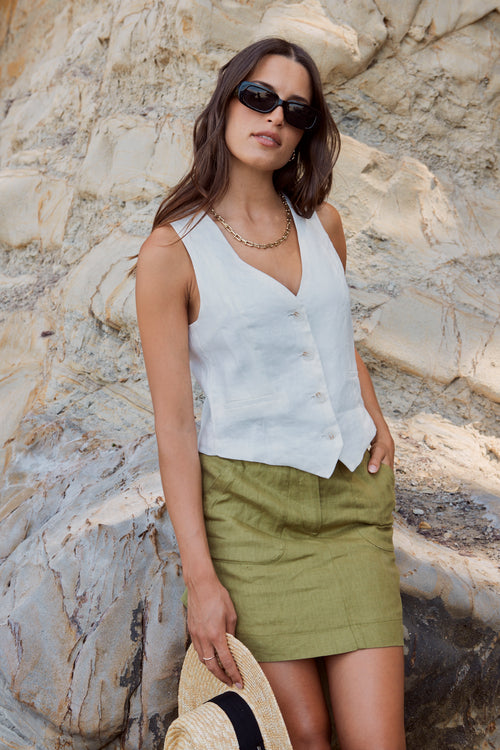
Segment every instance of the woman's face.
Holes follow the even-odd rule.
[[[304,132],[292,126],[285,121],[282,105],[269,113],[260,113],[250,109],[241,103],[236,96],[229,101],[226,120],[225,141],[233,160],[241,162],[256,169],[273,172],[287,163]],[[268,55],[263,57],[245,80],[261,84],[277,93],[282,100],[292,99],[311,104],[312,90],[309,74],[305,67],[296,61],[280,55]]]

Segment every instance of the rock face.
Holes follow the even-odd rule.
[[[303,0],[296,3],[212,0],[105,0],[101,3],[46,0],[4,0],[0,4],[0,405],[1,498],[0,503],[0,747],[19,749],[161,748],[165,731],[176,709],[177,675],[186,645],[179,560],[158,477],[151,405],[138,340],[129,260],[148,233],[157,203],[188,167],[192,124],[213,85],[218,67],[249,41],[275,33],[303,44],[318,61],[330,105],[344,137],[330,199],[342,212],[349,246],[349,278],[358,346],[367,361],[397,441],[398,518],[396,540],[407,624],[408,748],[500,748],[498,531],[500,526],[500,377],[497,163],[499,7],[493,0],[401,0]]]
[[[127,748],[144,744],[158,747],[175,709],[176,697],[172,676],[178,668],[184,623],[178,600],[182,590],[180,571],[154,464],[154,448],[150,435],[129,444],[126,449],[91,438],[83,439],[77,431],[72,449],[65,443],[66,462],[59,451],[51,465],[31,465],[30,480],[38,487],[30,489],[30,515],[22,508],[23,493],[13,496],[3,531],[3,548],[0,648],[2,655],[2,706],[0,710],[1,738],[7,747],[57,747],[64,737],[75,747],[100,748],[119,737]],[[52,422],[48,427],[34,418],[26,448],[35,462],[42,446],[57,451],[58,437],[72,431],[70,425]],[[57,508],[45,495],[58,499]]]

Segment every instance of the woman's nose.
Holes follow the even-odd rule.
[[[268,114],[268,121],[276,125],[282,125],[284,121],[284,113],[282,105],[278,105],[273,111]]]

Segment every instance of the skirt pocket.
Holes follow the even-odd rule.
[[[393,542],[393,529],[392,524],[388,526],[373,526],[375,525],[358,526],[357,530],[361,537],[374,546],[382,550],[392,552],[394,551]]]
[[[352,494],[353,506],[356,510],[358,534],[373,545],[385,551],[393,551],[393,520],[392,516],[395,506],[394,473],[390,466],[382,463],[376,474],[371,474],[367,469],[369,454],[367,453],[362,462],[353,474],[352,485]]]
[[[284,550],[284,544],[281,539],[283,527],[280,492],[276,490],[268,467],[261,478],[258,464],[217,457],[204,457],[202,458],[203,478],[203,503],[206,529],[211,556],[214,561],[249,564],[268,564],[280,560]],[[210,476],[206,476],[205,468],[210,463]],[[216,462],[222,464],[214,471]]]

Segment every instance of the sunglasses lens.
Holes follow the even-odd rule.
[[[239,91],[239,98],[242,103],[253,110],[264,113],[270,112],[275,108],[278,98],[276,94],[261,87],[257,86],[249,86]]]
[[[301,129],[309,129],[313,127],[316,121],[316,114],[314,110],[308,106],[299,103],[291,102],[286,102],[285,119],[294,127]]]

